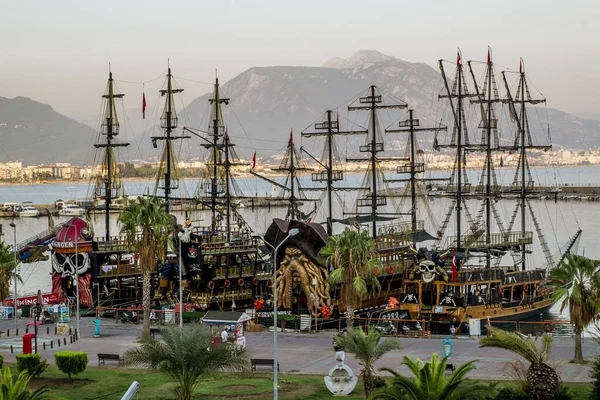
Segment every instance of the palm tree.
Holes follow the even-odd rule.
[[[561,305],[561,313],[568,305],[570,320],[574,327],[575,339],[575,348],[574,363],[583,363],[582,346],[582,332],[591,323],[598,320],[600,316],[600,260],[592,260],[582,256],[569,254],[564,261],[550,273],[551,282],[559,287],[555,295],[555,300],[563,299]]]
[[[425,363],[419,359],[412,360],[405,355],[401,364],[406,365],[415,378],[406,377],[388,368],[380,368],[380,371],[386,371],[393,375],[387,387],[375,391],[370,400],[397,400],[401,399],[422,400],[448,400],[459,399],[463,400],[482,399],[494,397],[488,385],[471,383],[466,379],[466,375],[476,368],[474,360],[461,365],[453,371],[451,375],[445,376],[447,358],[440,359],[437,353],[433,353],[429,362]]]
[[[538,399],[552,399],[560,388],[560,379],[555,369],[550,366],[546,363],[553,343],[553,339],[551,335],[543,335],[540,348],[533,337],[527,337],[519,333],[507,332],[497,328],[490,327],[492,335],[488,338],[484,338],[480,340],[481,347],[493,347],[505,349],[517,354],[524,358],[530,365],[526,373],[526,381],[524,387],[525,392]]]
[[[336,268],[329,274],[328,281],[332,287],[340,283],[340,300],[346,310],[347,326],[352,327],[355,309],[360,307],[361,302],[368,292],[368,287],[380,291],[380,284],[376,277],[382,267],[377,251],[376,241],[370,238],[366,230],[358,231],[346,229],[340,236],[330,236],[326,245],[320,250],[319,255],[326,257],[326,262]]]
[[[368,335],[360,328],[348,328],[346,334],[334,337],[334,341],[336,345],[343,347],[346,352],[354,354],[355,358],[360,362],[363,367],[360,374],[363,378],[365,394],[367,398],[373,389],[374,363],[387,353],[393,350],[399,349],[403,346],[398,339],[388,339],[381,341],[381,334],[373,329]]]
[[[32,392],[27,389],[30,379],[27,371],[22,371],[19,375],[17,379],[13,381],[13,377],[9,367],[4,369],[0,378],[0,400],[45,400],[55,398],[48,394],[49,388],[46,386],[41,387]]]
[[[190,400],[200,382],[200,378],[205,374],[225,368],[239,370],[243,370],[247,365],[247,358],[232,351],[230,343],[222,343],[216,346],[211,346],[213,336],[208,328],[199,324],[186,324],[183,328],[171,326],[162,332],[162,340],[151,339],[142,343],[141,347],[128,350],[124,355],[124,361],[126,365],[133,365],[150,367],[168,375],[175,382],[175,390],[180,400]]]
[[[119,217],[121,228],[120,232],[125,235],[129,248],[136,253],[139,253],[139,261],[142,272],[143,280],[143,339],[148,339],[150,335],[149,313],[150,307],[151,275],[156,269],[157,260],[164,260],[166,249],[169,229],[172,225],[172,216],[166,212],[165,202],[155,197],[140,197],[135,201],[130,202]]]
[[[10,286],[11,282],[15,275],[16,271],[16,266],[14,260],[14,253],[9,245],[2,241],[0,244],[0,299],[6,299],[10,294]],[[22,282],[21,277],[17,275],[17,279]]]

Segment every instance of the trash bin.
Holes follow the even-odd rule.
[[[94,321],[93,319],[94,327],[94,337],[100,337],[101,321],[102,320],[96,319]]]
[[[22,318],[29,318],[31,314],[31,305],[22,305],[21,307],[22,311],[22,315],[21,313]]]
[[[28,334],[23,335],[23,342],[22,346],[23,350],[23,354],[32,354],[32,347],[33,349],[32,342],[33,338],[35,338],[35,335],[31,333],[26,333]]]

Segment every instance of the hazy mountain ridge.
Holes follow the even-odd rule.
[[[0,147],[2,152],[0,160],[5,161],[13,161],[18,160],[27,165],[34,164],[48,164],[58,162],[70,162],[74,164],[83,163],[88,152],[93,134],[93,130],[88,126],[72,120],[67,117],[56,112],[51,106],[23,97],[18,97],[11,99],[0,97]]]
[[[343,116],[349,101],[374,84],[384,92],[406,102],[419,113],[435,120],[441,82],[440,73],[427,64],[409,62],[374,51],[360,51],[347,58],[334,58],[324,63],[322,67],[280,66],[250,68],[222,85],[222,95],[231,98],[230,105],[223,107],[224,118],[240,155],[251,158],[255,146],[259,151],[259,158],[271,156],[275,150],[284,147],[291,127],[299,138],[300,131],[309,126],[328,109],[338,109]],[[90,160],[89,155],[96,138],[91,127],[72,120],[54,111],[51,106],[21,97],[10,99],[0,97],[0,120],[1,160],[21,160],[27,164],[62,162],[79,163]],[[600,121],[570,114],[554,109],[548,109],[551,136],[555,148],[587,149],[600,147]],[[195,98],[184,110],[178,110],[179,122],[178,135],[184,125],[206,130],[209,123],[207,116],[210,94]],[[152,148],[148,132],[139,131],[127,136],[135,153],[144,158],[159,158],[160,151]],[[183,151],[178,156],[182,161],[201,156],[199,140],[193,137],[186,146],[176,146]],[[159,134],[159,128],[153,127],[153,135]],[[245,139],[246,135],[255,141],[251,143]],[[184,115],[192,120],[184,122]]]

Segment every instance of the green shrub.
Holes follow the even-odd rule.
[[[3,366],[3,363],[4,359],[1,353],[0,356],[0,370]]]
[[[86,352],[79,352],[63,351],[55,354],[55,359],[56,365],[61,372],[68,374],[70,380],[72,375],[76,375],[86,370],[88,360]]]
[[[380,376],[374,376],[373,379],[373,389],[383,388],[386,387],[386,382],[384,378]]]
[[[597,358],[593,365],[593,368],[591,372],[591,376],[593,380],[593,384],[592,393],[591,393],[589,398],[593,400],[600,399],[600,357],[598,358]]]
[[[19,373],[23,371],[27,371],[28,375],[33,378],[41,375],[48,368],[48,364],[45,359],[42,361],[39,354],[22,354],[16,356],[17,364],[17,369]]]

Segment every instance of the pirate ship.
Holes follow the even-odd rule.
[[[404,271],[403,294],[399,307],[408,318],[429,320],[433,330],[447,332],[449,323],[458,325],[470,318],[481,319],[524,319],[547,311],[553,304],[554,289],[548,285],[548,274],[576,245],[581,234],[579,229],[554,257],[544,237],[544,233],[529,201],[534,184],[527,159],[529,150],[550,150],[550,144],[535,145],[535,132],[528,120],[528,105],[545,103],[545,99],[536,99],[531,94],[525,74],[524,64],[521,59],[516,92],[513,97],[505,72],[501,74],[507,96],[499,97],[491,54],[489,49],[482,86],[476,80],[472,63],[468,62],[469,75],[465,70],[459,50],[456,65],[456,75],[452,81],[447,78],[442,59],[439,64],[444,84],[444,92],[439,98],[449,100],[451,133],[449,143],[439,144],[437,134],[434,143],[436,149],[448,148],[455,151],[455,159],[450,182],[445,190],[454,195],[439,233],[438,240],[432,249],[412,250],[416,258],[415,266]],[[498,183],[494,163],[494,154],[508,151],[519,155],[518,167],[510,189],[516,196],[515,209],[507,226],[496,207],[501,187]],[[469,181],[465,169],[465,158],[472,152],[485,152],[485,161],[479,183],[474,188]],[[546,263],[531,269],[527,262],[535,235],[539,239]],[[481,133],[481,140],[475,141],[469,136],[466,109],[472,105],[480,117],[477,128]],[[498,105],[507,105],[510,117],[505,126],[512,126],[513,140],[501,138]],[[442,238],[454,214],[455,235]],[[469,209],[477,200],[481,201],[479,211],[475,217]],[[516,216],[520,216],[520,229],[515,229]],[[535,229],[535,233],[527,230],[529,221]],[[514,262],[507,265],[504,260],[511,257]],[[471,85],[466,84],[470,75]]]

